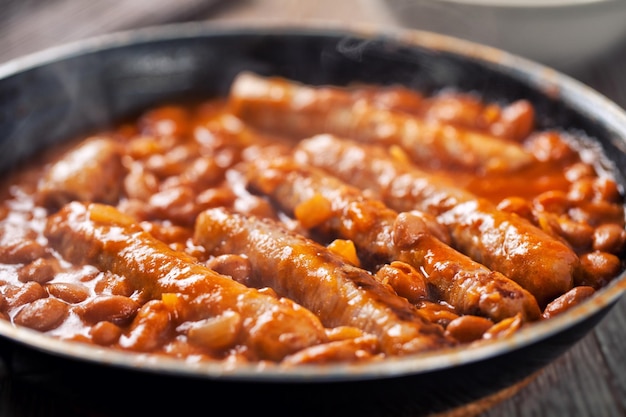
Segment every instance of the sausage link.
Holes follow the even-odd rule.
[[[237,311],[244,319],[243,342],[253,358],[279,361],[287,355],[309,346],[326,340],[325,330],[315,316],[306,310],[246,287],[201,265],[188,255],[174,251],[142,229],[133,219],[106,205],[72,202],[50,217],[45,229],[45,234],[52,246],[71,262],[92,264],[102,270],[126,277],[132,286],[150,299],[160,299],[164,293],[182,293],[187,304],[180,319],[196,320],[217,315],[227,310]]]
[[[294,213],[300,205],[304,204],[313,196],[319,195],[329,202],[330,213],[323,225],[331,234],[352,240],[361,252],[375,260],[369,263],[403,261],[423,272],[428,283],[436,289],[437,295],[457,308],[460,313],[484,315],[497,321],[521,313],[525,320],[537,320],[540,316],[540,310],[534,297],[527,291],[501,274],[492,271],[453,249],[431,234],[422,218],[410,212],[399,214],[379,201],[366,198],[360,190],[305,164],[298,164],[290,158],[267,161],[259,158],[249,163],[249,183],[252,188],[268,195],[287,212]]]
[[[118,201],[122,187],[123,178],[125,171],[121,161],[121,153],[117,143],[106,137],[94,137],[81,143],[66,154],[52,165],[38,186],[37,197],[40,204],[55,209],[72,200],[93,201],[103,202],[112,204]]]
[[[392,208],[400,212],[418,209],[434,215],[449,229],[454,247],[476,261],[512,279],[535,296],[540,306],[544,306],[551,300],[572,288],[574,272],[579,264],[578,256],[566,245],[520,217],[498,210],[491,203],[455,186],[447,178],[426,173],[414,167],[392,159],[384,148],[361,145],[329,135],[321,135],[300,142],[296,150],[298,160],[322,168],[359,188],[370,190]]]
[[[453,167],[471,170],[504,171],[513,171],[527,165],[534,160],[533,156],[522,148],[519,143],[502,139],[491,135],[434,120],[425,120],[407,113],[383,109],[365,100],[355,98],[345,89],[329,87],[311,87],[280,78],[266,78],[250,73],[242,73],[233,81],[229,97],[233,112],[249,124],[273,131],[294,135],[299,138],[322,133],[329,133],[352,138],[365,142],[386,145],[400,145],[416,163],[434,168]]]
[[[246,216],[217,208],[200,213],[196,226],[196,240],[215,255],[226,253],[240,253],[245,255],[251,263],[257,286],[270,286],[279,294],[290,298],[317,314],[326,327],[354,326],[379,337],[382,351],[388,354],[403,354],[433,349],[452,344],[443,334],[443,329],[424,320],[407,300],[396,296],[364,270],[345,263],[342,258],[318,243],[289,231],[276,221]]]

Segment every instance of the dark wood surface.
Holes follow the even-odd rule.
[[[245,21],[249,19],[288,19],[292,21],[323,20],[347,21],[377,25],[382,27],[398,25],[381,2],[362,0],[347,1],[249,0],[151,0],[141,1],[119,0],[95,0],[86,2],[78,0],[0,0],[0,63],[53,46],[98,34],[164,23],[194,20]],[[626,298],[622,298],[593,331],[556,360],[519,385],[482,402],[458,411],[455,416],[512,417],[586,416],[595,417],[626,416]],[[74,415],[95,415],[86,410],[70,410],[43,391],[17,383],[0,363],[0,417],[52,417]],[[570,75],[602,93],[622,107],[626,108],[626,41],[594,62]]]

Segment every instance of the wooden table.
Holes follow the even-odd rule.
[[[263,0],[180,0],[175,2],[164,0],[133,1],[129,0],[93,0],[87,3],[76,0],[51,0],[44,2],[33,0],[3,0],[0,10],[0,63],[41,49],[93,35],[119,30],[172,22],[195,20],[245,21],[252,19],[288,19],[292,21],[321,20],[350,21],[387,27],[399,25],[382,4],[373,0],[331,1]],[[523,386],[502,394],[487,408],[479,407],[466,409],[464,414],[497,417],[530,416],[534,417],[573,416],[607,417],[626,416],[626,297],[622,299],[616,306],[591,333],[551,364],[529,378]],[[36,390],[23,391],[16,387],[10,376],[0,364],[0,417],[34,417],[67,416],[67,410]],[[573,76],[604,94],[622,107],[626,107],[626,42],[610,54]]]

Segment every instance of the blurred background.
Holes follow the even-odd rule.
[[[0,62],[62,43],[104,33],[164,23],[187,21],[278,20],[294,22],[312,20],[415,28],[443,33],[483,43],[518,54],[580,77],[608,57],[623,56],[626,48],[626,0],[342,0],[176,0],[0,0]]]
[[[386,25],[395,23],[383,1],[371,0],[358,0],[338,1],[320,0],[314,1],[298,0],[94,0],[0,0],[0,62],[58,44],[108,32],[183,21],[236,20],[244,21],[252,19],[300,21],[308,19],[374,23]]]
[[[378,27],[414,28],[437,32],[474,41],[506,50],[549,66],[589,84],[626,108],[626,92],[621,79],[626,63],[626,0],[322,0],[89,0],[0,0],[0,63],[57,45],[100,34],[161,24],[190,21],[215,21],[240,22],[265,20],[298,23],[312,20],[344,24],[372,25]]]

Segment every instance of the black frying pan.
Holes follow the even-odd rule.
[[[312,84],[345,84],[356,81],[383,84],[400,83],[429,93],[447,87],[476,92],[486,100],[506,103],[521,98],[529,99],[537,110],[539,129],[557,127],[580,131],[595,139],[607,156],[606,168],[612,171],[623,188],[626,184],[625,176],[616,168],[626,166],[626,115],[615,104],[573,80],[539,65],[486,47],[425,32],[399,32],[373,33],[369,30],[314,26],[302,28],[280,26],[238,27],[203,24],[184,24],[110,35],[56,48],[0,66],[0,171],[6,172],[40,149],[103,128],[161,102],[226,95],[233,77],[244,69],[267,75],[278,75]],[[56,340],[0,320],[0,350],[11,371],[23,379],[74,399],[102,404],[103,411],[138,413],[215,414],[219,409],[235,415],[312,415],[411,416],[448,411],[518,383],[560,355],[594,327],[621,296],[626,285],[624,274],[588,301],[561,316],[527,327],[506,340],[479,347],[388,360],[378,363],[289,369],[228,368],[216,364],[192,365],[169,359],[159,360]]]

